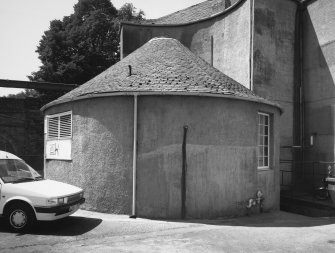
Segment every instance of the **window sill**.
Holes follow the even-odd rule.
[[[70,137],[66,137],[52,138],[46,138],[46,141],[50,141],[65,140],[72,140],[72,136]]]
[[[259,167],[261,168],[257,168],[257,171],[261,172],[262,171],[269,171],[272,169],[269,167]]]

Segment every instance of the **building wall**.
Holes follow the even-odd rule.
[[[306,144],[308,145],[310,136],[315,134],[314,142],[314,146],[305,151],[305,160],[324,161],[335,161],[334,139],[335,113],[335,27],[335,2],[330,0],[319,0],[311,3],[304,12],[303,19],[304,24],[303,31],[303,77],[305,108],[305,132]],[[321,172],[326,172],[326,165]]]
[[[281,146],[287,146],[298,145],[293,143],[294,135],[294,124],[293,126],[295,89],[294,70],[295,23],[297,4],[293,0],[248,0],[243,2],[231,12],[209,20],[196,23],[191,25],[177,26],[139,26],[123,25],[121,45],[124,57],[152,38],[162,36],[175,38],[180,41],[194,53],[210,63],[213,61],[213,66],[245,86],[255,91],[259,95],[280,104],[284,110],[280,121],[281,141]],[[292,160],[291,150],[282,150],[283,159]],[[211,36],[213,36],[213,60],[211,54]]]
[[[121,55],[125,57],[132,52],[150,40],[155,37],[168,37],[177,39],[194,53],[206,61],[210,64],[213,62],[213,66],[245,86],[250,88],[250,1],[243,1],[240,5],[231,12],[209,20],[187,25],[175,26],[170,25],[162,26],[140,26],[124,24],[121,31]],[[212,56],[212,44],[213,46],[213,59]]]
[[[278,128],[275,123],[272,130],[274,150],[272,156],[272,165],[270,170],[258,171],[256,162],[257,146],[257,111],[272,112],[274,122],[278,121],[279,113],[277,108],[239,100],[201,97],[167,96],[138,96],[138,138],[137,175],[137,215],[141,217],[160,218],[181,218],[181,183],[183,126],[188,125],[187,144],[186,207],[188,218],[207,218],[245,214],[247,201],[254,196],[258,189],[263,191],[265,199],[265,210],[279,209],[279,165]],[[130,97],[110,97],[104,98],[84,100],[57,106],[46,111],[47,114],[57,113],[72,110],[73,114],[73,142],[72,147],[73,157],[72,161],[46,160],[46,177],[77,185],[84,188],[87,202],[83,208],[112,213],[130,213],[132,197],[132,153],[133,131],[133,103]]]
[[[253,89],[255,93],[281,105],[284,111],[279,121],[280,141],[280,146],[288,146],[299,145],[299,143],[294,143],[295,134],[299,134],[294,131],[294,121],[295,71],[295,24],[297,3],[290,0],[254,0],[254,5],[253,18],[254,22],[253,35],[253,72],[252,77]],[[293,160],[293,150],[288,148],[281,148],[281,160]],[[288,171],[292,169],[292,163],[283,163],[280,168]],[[290,183],[290,178],[286,178],[284,183]]]
[[[278,158],[279,154],[277,125],[274,129],[274,151],[271,170],[265,171],[257,171],[257,123],[258,111],[267,111],[273,113],[275,123],[278,119],[278,112],[272,108],[253,103],[230,99],[168,96],[155,97],[139,96],[138,160],[137,197],[137,212],[140,217],[163,218],[181,218],[181,187],[183,128],[188,125],[186,152],[187,156],[186,191],[186,218],[210,218],[237,215],[245,215],[246,211],[247,200],[253,197],[258,189],[263,191],[265,198],[265,210],[277,209],[279,205],[279,169]]]
[[[132,163],[133,141],[133,103],[131,97],[113,97],[109,98],[103,98],[80,101],[57,106],[46,111],[47,115],[72,110],[73,116],[72,161],[50,160],[46,160],[46,177],[75,185],[85,189],[85,194],[86,202],[83,208],[104,212],[127,214],[131,209],[132,183]]]

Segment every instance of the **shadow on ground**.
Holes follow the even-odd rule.
[[[38,222],[31,231],[27,232],[27,234],[40,235],[68,236],[78,236],[86,233],[92,230],[101,224],[102,220],[103,219],[72,216],[59,220],[47,222]],[[0,232],[10,232],[6,225],[5,221],[2,217],[0,220]]]
[[[314,227],[335,224],[335,217],[310,217],[291,213],[287,212],[280,211],[274,212],[258,214],[252,214],[254,215],[233,218],[229,218],[202,220],[193,219],[177,220],[170,220],[176,222],[202,224],[220,226],[227,226],[250,227]],[[165,219],[161,221],[166,221]]]

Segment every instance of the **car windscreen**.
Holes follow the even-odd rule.
[[[14,159],[0,159],[0,176],[4,183],[16,183],[32,181],[38,180],[42,179],[42,176],[22,160]]]

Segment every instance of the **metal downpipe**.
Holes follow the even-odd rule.
[[[186,124],[183,128],[183,134],[182,153],[182,168],[181,187],[181,218],[184,219],[186,218],[186,211],[187,213],[186,206],[186,184],[187,164],[187,152],[186,148],[187,142],[186,144],[187,138],[187,133],[188,127]]]
[[[137,167],[137,163],[136,159],[137,157],[137,124],[138,118],[137,120],[138,108],[138,102],[137,95],[134,95],[134,114],[133,119],[134,124],[133,129],[133,185],[132,204],[132,212],[130,216],[130,218],[136,218],[136,181]]]

